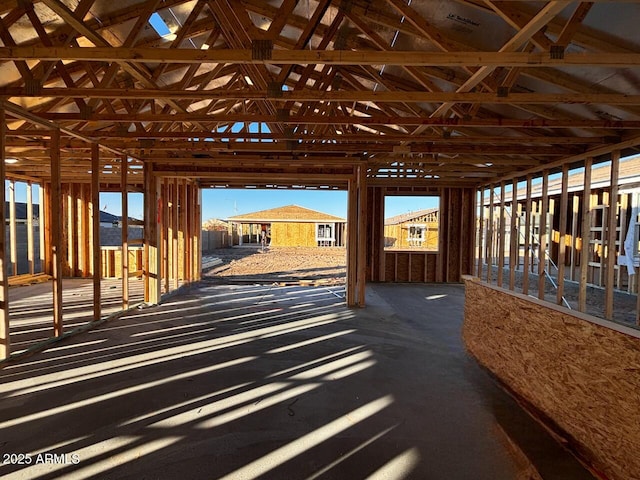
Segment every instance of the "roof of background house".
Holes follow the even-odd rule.
[[[345,222],[345,219],[321,212],[296,205],[284,206],[230,217],[226,220],[245,223],[261,223],[284,222],[314,222],[318,221],[335,222]]]
[[[27,204],[24,202],[15,202],[15,211],[17,220],[27,220]],[[100,223],[110,223],[119,222],[122,217],[114,215],[104,211],[100,211]],[[10,214],[10,202],[5,200],[5,219],[8,219]],[[34,217],[39,217],[39,204],[33,203],[33,213]],[[141,220],[129,217],[129,225],[142,224]]]
[[[640,155],[620,159],[619,169],[618,188],[636,188],[640,187]],[[605,163],[592,166],[591,189],[605,188],[610,186],[610,163]],[[580,168],[575,171],[569,171],[567,192],[580,192],[584,190],[584,169]],[[562,179],[560,175],[555,175],[549,179],[548,186],[548,196],[558,195],[562,193]],[[540,198],[542,195],[542,181],[538,181],[532,184],[531,195],[532,198]],[[526,187],[520,183],[517,192],[517,199],[521,200],[526,198]],[[505,191],[504,199],[507,203],[511,201],[511,189]],[[485,192],[483,200],[485,205],[489,204],[490,200],[490,196],[489,192]],[[499,190],[496,188],[494,202],[497,203],[501,202]]]
[[[415,219],[431,213],[437,212],[439,208],[433,208],[429,209],[425,209],[406,213],[386,218],[384,224],[387,225],[394,225],[404,223]]]
[[[16,219],[21,220],[26,220],[27,216],[27,204],[23,202],[15,202],[15,207]],[[8,219],[10,214],[10,202],[5,200],[5,219]],[[36,218],[39,214],[39,204],[33,204],[33,214]]]

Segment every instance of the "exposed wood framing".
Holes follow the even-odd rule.
[[[502,288],[503,282],[505,260],[505,248],[506,232],[505,227],[506,221],[505,214],[506,216],[505,199],[505,189],[506,187],[505,182],[501,182],[500,187],[500,201],[499,208],[498,231],[498,260],[497,281],[497,285]]]
[[[484,246],[486,241],[485,228],[485,211],[486,209],[484,205],[485,189],[483,188],[476,192],[477,199],[476,201],[479,212],[477,226],[477,242],[476,246],[477,256],[476,275],[478,278],[482,277],[484,253]]]
[[[350,179],[348,187],[347,224],[347,276],[346,297],[347,305],[352,307],[357,305],[358,301],[357,294],[358,253],[358,187],[356,179]]]
[[[515,290],[516,274],[516,270],[519,265],[519,231],[518,227],[519,213],[517,206],[519,205],[517,201],[518,180],[514,179],[511,186],[511,193],[510,228],[509,240],[510,238],[509,255],[509,290]]]
[[[537,272],[538,276],[538,298],[544,300],[545,296],[545,289],[548,258],[547,257],[547,249],[548,245],[547,238],[547,219],[549,211],[548,182],[549,173],[546,169],[542,175],[542,187],[541,206],[539,214],[539,229],[538,240],[539,244],[538,251],[538,268]]]
[[[6,261],[6,222],[2,221],[0,227],[0,360],[8,358],[11,352],[10,329],[9,304],[8,287],[8,279]],[[5,180],[6,176],[5,167],[5,137],[6,121],[4,109],[0,108],[0,198],[4,199],[6,195],[5,188]]]
[[[34,228],[33,217],[34,213],[33,204],[33,186],[31,182],[27,182],[26,198],[27,202],[27,251],[28,273],[32,275],[35,273],[35,263],[34,240]]]
[[[154,174],[153,164],[147,163],[144,170],[145,189],[144,202],[145,208],[144,223],[145,239],[144,248],[143,273],[145,294],[144,301],[150,304],[155,304],[159,303],[161,294],[161,261],[160,240],[159,231],[162,227],[161,217],[158,210],[161,196],[159,183]]]
[[[358,218],[357,233],[358,241],[356,285],[357,291],[357,304],[361,307],[365,306],[367,258],[366,253],[366,245],[368,238],[364,233],[366,230],[367,208],[368,208],[367,201],[366,169],[363,165],[357,168],[357,187],[358,193],[357,197],[358,205]]]
[[[121,272],[122,278],[122,307],[125,311],[129,306],[129,250],[128,246],[129,242],[128,235],[129,222],[128,221],[129,217],[128,186],[127,180],[128,174],[128,157],[124,154],[120,160],[120,184],[121,192],[122,220],[121,224],[122,232],[121,250],[122,254],[122,268]]]
[[[560,212],[558,236],[558,267],[556,301],[559,305],[563,303],[565,278],[566,237],[566,228],[568,208],[568,182],[569,170],[567,165],[564,165],[562,172],[562,189],[560,203]]]
[[[605,249],[606,266],[605,297],[604,316],[607,320],[613,318],[615,276],[615,270],[618,248],[616,247],[618,234],[617,228],[618,212],[618,186],[620,155],[620,151],[614,151],[611,157],[610,178],[610,186]]]
[[[91,158],[92,172],[91,195],[92,213],[93,211],[92,220],[93,242],[94,247],[92,258],[93,286],[93,312],[94,320],[99,320],[101,317],[101,288],[102,268],[100,247],[100,200],[99,196],[100,192],[99,176],[100,166],[100,153],[98,144],[92,144]]]
[[[494,246],[495,230],[494,222],[495,196],[495,185],[489,185],[490,192],[489,195],[489,211],[487,235],[487,272],[486,279],[487,283],[492,283],[493,273]]]
[[[580,265],[579,292],[578,309],[582,312],[586,312],[587,285],[588,268],[588,252],[591,227],[591,210],[593,206],[591,191],[592,164],[593,160],[591,157],[587,157],[584,163],[584,175],[582,205],[583,205],[582,220],[582,244]]]
[[[62,284],[62,267],[63,247],[61,226],[57,219],[62,218],[61,164],[60,161],[60,135],[58,130],[52,131],[50,152],[51,158],[51,176],[50,201],[50,212],[51,218],[49,223],[51,234],[50,245],[51,256],[53,299],[53,322],[54,336],[58,337],[63,334],[63,307]]]
[[[10,240],[10,258],[12,275],[18,275],[17,254],[17,238],[16,215],[16,204],[15,187],[16,189],[15,181],[9,181],[9,218]]]

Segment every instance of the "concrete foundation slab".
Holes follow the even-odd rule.
[[[135,311],[0,371],[0,455],[0,477],[15,479],[92,478],[111,479],[183,479],[193,478],[240,479],[411,479],[498,480],[539,478],[568,480],[592,477],[514,402],[464,351],[460,337],[465,290],[459,285],[369,285],[366,309],[346,309],[340,288],[260,285],[215,285],[204,282],[158,306]]]

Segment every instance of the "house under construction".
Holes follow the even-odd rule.
[[[9,221],[0,228],[0,412],[1,476],[100,478],[470,478],[640,478],[639,218],[637,185],[621,183],[627,159],[640,153],[640,4],[620,1],[370,0],[0,0],[0,178],[0,195],[9,201]],[[345,290],[250,285],[222,286],[201,282],[201,192],[209,188],[347,190],[346,246],[347,270]],[[391,196],[438,196],[438,250],[385,249],[385,198]],[[122,235],[117,280],[104,278],[100,244],[99,193],[122,194]],[[28,275],[6,268],[16,260],[16,187],[25,190]],[[497,388],[463,352],[456,323],[461,316],[465,350],[577,456],[575,461]],[[139,246],[128,239],[128,193],[144,195],[144,234]],[[141,248],[140,265],[129,265],[130,247]],[[32,219],[35,203],[39,205],[38,243]],[[622,324],[615,312],[628,304]],[[589,309],[601,296],[601,310]]]

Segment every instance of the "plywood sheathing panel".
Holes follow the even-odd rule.
[[[607,478],[616,479],[640,478],[640,408],[640,334],[630,329],[578,313],[573,314],[567,310],[468,279],[466,286],[465,320],[463,328],[464,342],[469,351],[515,393],[528,401],[567,434],[571,447]]]
[[[271,246],[304,246],[313,247],[317,245],[315,237],[315,223],[273,223],[271,226]]]

